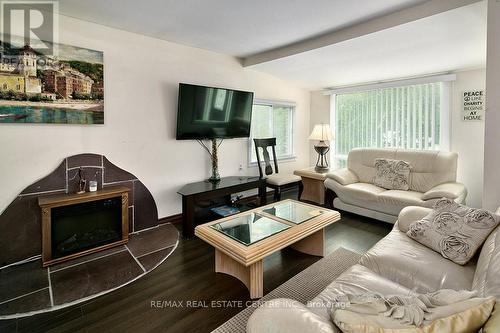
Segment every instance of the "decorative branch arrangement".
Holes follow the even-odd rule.
[[[211,151],[209,148],[202,140],[197,140],[200,145],[204,148],[211,157],[212,163],[212,175],[208,180],[215,183],[219,181],[220,181],[220,176],[218,170],[218,149],[224,140],[222,138],[219,143],[217,143],[217,139],[213,138],[215,139],[211,139],[212,144]]]

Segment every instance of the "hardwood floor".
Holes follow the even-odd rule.
[[[209,306],[211,301],[249,301],[248,289],[239,281],[227,275],[214,273],[214,249],[199,239],[194,238],[187,240],[181,240],[178,247],[162,265],[143,278],[127,286],[82,305],[59,311],[11,321],[0,321],[0,332],[173,332],[210,332],[244,308],[234,306],[216,307]],[[326,229],[326,251],[327,255],[339,247],[343,247],[358,252],[364,252],[390,231],[392,225],[357,216],[347,213],[342,213],[342,220],[330,226]],[[318,257],[309,256],[287,248],[272,255],[264,260],[264,295],[319,259]],[[186,307],[188,301],[199,307]]]

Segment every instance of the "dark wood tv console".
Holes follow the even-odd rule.
[[[230,198],[231,194],[237,193],[253,189],[258,189],[259,202],[260,206],[266,203],[266,180],[258,177],[244,177],[232,176],[230,177],[222,177],[219,182],[215,182],[203,181],[187,184],[178,191],[182,198],[182,210],[183,236],[188,238],[194,236],[194,229],[197,224],[208,222],[210,219],[208,211],[212,207],[219,205],[227,204]]]

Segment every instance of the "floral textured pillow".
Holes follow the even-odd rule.
[[[458,264],[463,265],[469,261],[484,242],[493,229],[497,227],[500,222],[500,216],[494,214],[488,211],[481,209],[474,209],[459,204],[450,199],[442,198],[435,203],[434,210],[421,220],[412,223],[407,234],[411,238],[428,247],[438,252],[444,257]]]
[[[380,158],[375,159],[375,164],[376,174],[374,180],[375,185],[386,189],[393,190],[409,190],[409,180],[411,168],[411,165],[405,161]]]

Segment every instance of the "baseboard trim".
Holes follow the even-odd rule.
[[[159,224],[169,223],[174,224],[178,224],[182,223],[182,214],[180,213],[181,214],[177,214],[169,216],[162,218],[159,219]]]

